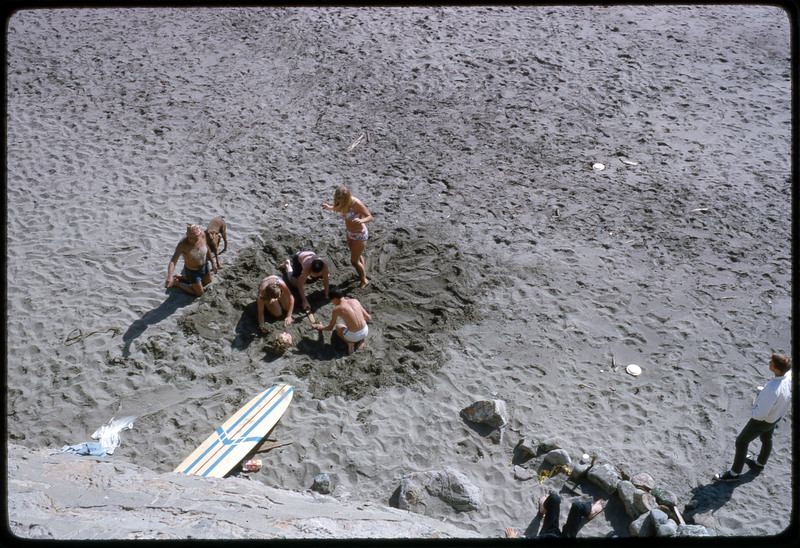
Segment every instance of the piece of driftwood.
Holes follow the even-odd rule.
[[[261,453],[266,452],[275,448],[284,446],[289,445],[293,443],[292,441],[268,441],[268,442],[259,447],[254,453]]]

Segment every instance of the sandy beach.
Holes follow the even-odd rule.
[[[533,518],[538,495],[563,486],[563,473],[544,481],[515,479],[512,458],[519,439],[562,437],[575,460],[586,453],[635,473],[645,472],[696,510],[720,537],[777,535],[789,527],[793,509],[791,416],[780,423],[765,471],[737,484],[714,484],[711,477],[731,465],[734,439],[747,420],[754,395],[771,375],[767,363],[773,351],[793,356],[791,311],[792,241],[790,22],[788,13],[774,6],[639,6],[46,9],[17,11],[7,23],[7,440],[34,450],[84,442],[112,417],[137,416],[112,458],[168,473],[250,397],[280,381],[295,387],[294,400],[270,437],[293,442],[266,454],[257,481],[287,489],[307,490],[321,471],[331,475],[334,497],[388,505],[404,474],[453,467],[482,491],[482,509],[463,513],[431,506],[429,516],[488,537],[499,537],[509,524],[523,532]],[[323,340],[299,310],[288,328],[296,344],[280,358],[269,353],[252,314],[258,282],[297,250],[312,249],[329,262],[331,282],[362,303],[373,317],[367,347],[351,356],[325,332]],[[168,262],[188,223],[206,224],[224,214],[230,243],[218,275],[200,299],[164,286]],[[344,183],[373,213],[365,255],[371,285],[359,289],[340,217],[321,208]],[[501,436],[475,429],[458,415],[462,408],[483,399],[503,399],[510,419]],[[581,537],[628,536],[629,522],[618,499],[583,528]],[[313,314],[327,324],[333,308],[316,282],[308,287]],[[633,362],[643,369],[635,378],[624,371]]]

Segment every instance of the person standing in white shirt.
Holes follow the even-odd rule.
[[[757,469],[762,469],[766,464],[772,449],[772,437],[778,421],[788,412],[791,406],[791,361],[789,357],[779,354],[773,354],[769,363],[769,370],[774,373],[774,377],[768,381],[755,400],[751,412],[751,417],[736,439],[734,460],[730,470],[714,476],[714,480],[721,481],[738,481],[745,462],[750,466]],[[747,454],[748,447],[757,437],[761,440],[761,448],[757,460]]]

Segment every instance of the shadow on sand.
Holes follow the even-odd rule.
[[[196,298],[176,288],[171,288],[166,290],[168,294],[167,299],[156,308],[148,312],[143,316],[131,324],[123,336],[123,357],[127,358],[130,353],[130,344],[141,335],[149,326],[157,324],[171,315],[179,309],[193,302]]]
[[[739,481],[733,482],[713,481],[708,484],[696,487],[691,490],[692,498],[684,507],[683,517],[688,523],[692,523],[695,515],[710,511],[714,512],[729,502],[736,487],[740,486],[756,479],[761,471],[753,468],[741,474]]]

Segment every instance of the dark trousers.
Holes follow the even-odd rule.
[[[761,449],[758,458],[759,463],[766,464],[772,449],[772,439],[777,423],[771,423],[750,419],[737,437],[735,444],[736,451],[733,463],[731,469],[734,473],[741,474],[745,461],[749,444],[758,437],[761,442]]]
[[[566,523],[560,532],[559,527],[560,507],[561,499],[559,495],[555,493],[551,493],[544,502],[545,513],[541,530],[538,537],[548,538],[555,537],[576,538],[584,517],[588,516],[591,511],[591,503],[584,501],[574,501],[571,506]]]

